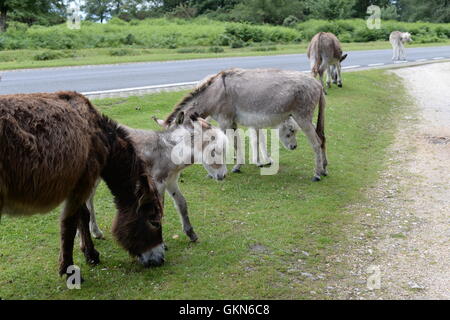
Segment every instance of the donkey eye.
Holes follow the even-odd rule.
[[[216,150],[212,150],[211,155],[213,157],[215,157],[216,152],[214,151]]]
[[[291,136],[291,134],[287,134],[287,136],[285,137],[290,138]]]
[[[154,227],[158,229],[162,228],[161,227],[161,223],[160,222],[150,221],[150,224]]]

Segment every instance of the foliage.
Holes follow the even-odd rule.
[[[240,3],[229,13],[232,20],[242,22],[248,22],[257,24],[264,23],[276,24],[281,25],[287,17],[292,16],[299,20],[305,20],[304,12],[305,8],[304,1],[294,0],[245,0]]]
[[[309,10],[310,10],[312,18],[329,20],[344,19],[351,18],[353,14],[353,8],[355,4],[355,0],[307,0]]]
[[[37,1],[31,0],[0,0],[0,30],[4,32],[7,28],[9,20],[17,22],[27,23],[29,25],[37,24],[44,25],[51,25],[61,23],[65,20],[65,16],[66,8],[64,0],[41,0]]]

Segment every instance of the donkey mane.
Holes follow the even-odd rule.
[[[170,115],[166,118],[165,122],[169,124],[174,120],[178,113],[186,107],[188,103],[196,97],[203,92],[217,79],[221,77],[224,81],[225,76],[229,74],[231,70],[225,70],[227,71],[222,71],[214,75],[207,79],[199,86],[186,95],[176,104],[174,109]]]

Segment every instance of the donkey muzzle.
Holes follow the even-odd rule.
[[[164,255],[165,253],[165,248],[164,244],[161,244],[157,246],[148,251],[141,254],[138,257],[139,262],[146,268],[151,267],[161,266],[165,261]]]

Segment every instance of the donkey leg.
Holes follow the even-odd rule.
[[[100,180],[98,180],[95,186],[91,195],[86,203],[86,205],[90,213],[90,217],[89,228],[94,238],[99,239],[105,239],[102,231],[100,230],[96,221],[96,214],[94,204],[94,199],[96,191],[97,188],[100,182]]]
[[[235,133],[234,138],[234,149],[236,157],[236,163],[232,170],[233,173],[239,173],[241,172],[241,168],[244,163],[244,158],[243,149],[241,145],[241,137],[240,130],[238,129],[236,124],[234,123],[232,127]]]
[[[326,78],[326,83],[328,88],[331,88],[331,66],[330,64],[327,68],[326,73],[327,71]]]
[[[69,199],[65,205],[61,215],[60,226],[60,235],[61,241],[59,263],[59,275],[67,275],[67,269],[74,264],[73,261],[73,252],[74,240],[77,228],[79,218],[79,214],[77,206],[72,203]]]
[[[337,84],[339,88],[342,88],[343,85],[342,84],[341,67],[340,63],[336,66],[337,70]]]
[[[273,162],[273,161],[270,157],[267,151],[267,143],[265,134],[263,129],[259,129],[261,130],[258,130],[259,136],[258,134],[259,147],[260,153],[261,151],[262,166],[270,166]]]
[[[252,153],[252,163],[258,165],[256,166],[260,166],[261,165],[259,161],[258,141],[258,130],[250,127],[249,129],[248,127],[249,133],[250,142]]]
[[[326,171],[324,167],[323,156],[323,151],[321,147],[321,140],[317,134],[314,126],[310,120],[304,119],[300,117],[295,117],[296,120],[300,127],[307,137],[315,153],[315,174],[312,180],[315,181],[320,181],[322,176],[327,175]]]
[[[170,195],[174,201],[174,203],[180,216],[183,228],[184,233],[189,237],[192,242],[196,242],[198,239],[198,237],[194,231],[189,219],[188,212],[187,204],[186,200],[179,189],[177,182],[177,180],[167,183],[167,190]]]
[[[99,255],[98,251],[95,249],[94,244],[92,240],[90,231],[89,227],[90,219],[90,213],[86,205],[84,205],[79,209],[79,213],[78,228],[80,233],[81,243],[81,250],[84,254],[88,264],[95,265],[100,262]]]

